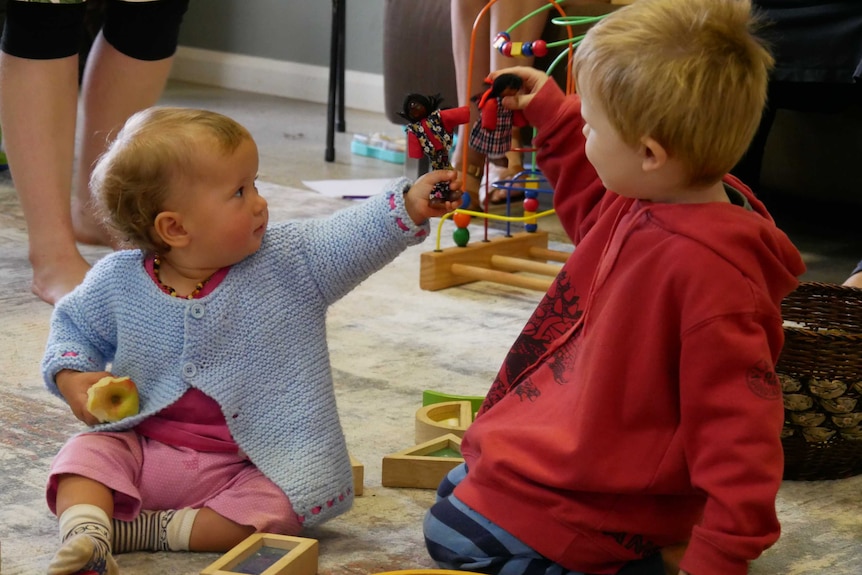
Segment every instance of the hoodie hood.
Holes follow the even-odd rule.
[[[634,210],[645,209],[657,223],[679,235],[687,237],[707,247],[756,283],[765,286],[772,301],[779,302],[798,286],[798,277],[805,272],[805,265],[797,249],[784,232],[779,229],[761,201],[756,198],[751,190],[735,177],[730,175],[724,178],[724,183],[741,193],[750,204],[751,210],[732,204],[662,204],[637,201]]]

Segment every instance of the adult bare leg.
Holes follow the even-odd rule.
[[[509,2],[501,0],[492,8],[492,35],[503,31],[531,12],[548,3],[547,0],[524,0],[517,2]],[[526,42],[540,39],[545,26],[549,18],[559,14],[554,9],[553,12],[544,12],[527,20],[512,31],[512,42]],[[491,182],[512,177],[523,169],[523,158],[521,152],[510,151],[506,155],[508,162],[508,166],[500,168],[492,165],[490,178]],[[534,62],[534,57],[521,57],[513,58],[505,56],[495,49],[491,49],[490,58],[492,69],[498,69],[517,65],[532,66]],[[490,193],[490,202],[495,203],[506,202],[506,190],[494,189]],[[521,147],[520,129],[513,129],[512,136],[512,147]],[[523,192],[516,192],[516,197],[522,196]]]
[[[52,304],[80,283],[89,267],[76,246],[70,208],[70,196],[77,110],[78,56],[55,59],[39,60],[20,58],[3,52],[0,56],[0,117],[8,160],[27,226],[29,241],[29,258],[33,272],[31,289],[35,295]]]
[[[490,20],[487,15],[477,24],[475,49],[473,56],[472,74],[467,75],[470,70],[470,44],[475,20],[486,3],[485,0],[450,0],[450,12],[452,35],[452,49],[455,68],[458,106],[470,105],[470,122],[458,127],[458,140],[451,156],[454,165],[461,170],[464,178],[463,188],[471,197],[471,208],[478,209],[480,204],[480,196],[479,189],[485,161],[484,155],[468,147],[468,140],[471,127],[478,118],[478,112],[469,100],[470,96],[483,91],[483,80],[490,71],[489,49],[490,35]],[[464,161],[465,149],[467,153],[466,165]]]
[[[136,112],[156,104],[164,90],[173,62],[173,57],[152,61],[139,60],[121,53],[108,43],[100,32],[89,54],[82,86],[82,101],[83,111],[81,131],[81,147],[75,172],[74,195],[72,201],[72,219],[77,239],[82,242],[120,247],[96,218],[90,199],[89,180],[94,164],[129,116]]]

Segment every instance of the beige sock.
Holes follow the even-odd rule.
[[[185,551],[189,549],[189,541],[192,527],[199,510],[187,508],[182,510],[142,511],[135,520],[128,522],[113,520],[114,533],[113,538],[113,547],[116,553],[121,553],[135,551]]]
[[[87,504],[80,504],[69,507],[59,518],[59,530],[62,544],[49,564],[48,575],[69,575],[84,571],[93,571],[101,575],[119,575],[119,568],[111,553],[110,541],[111,537],[111,522],[107,515],[101,508]]]

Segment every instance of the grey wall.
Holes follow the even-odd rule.
[[[191,0],[180,35],[180,44],[185,46],[327,67],[329,62],[332,2],[324,0]],[[346,28],[346,69],[382,75],[382,37],[384,0],[346,0],[347,7]]]

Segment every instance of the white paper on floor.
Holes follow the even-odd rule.
[[[326,180],[308,181],[301,181],[305,186],[325,196],[338,198],[353,199],[363,199],[381,193],[386,185],[395,178],[381,178],[379,179]]]

